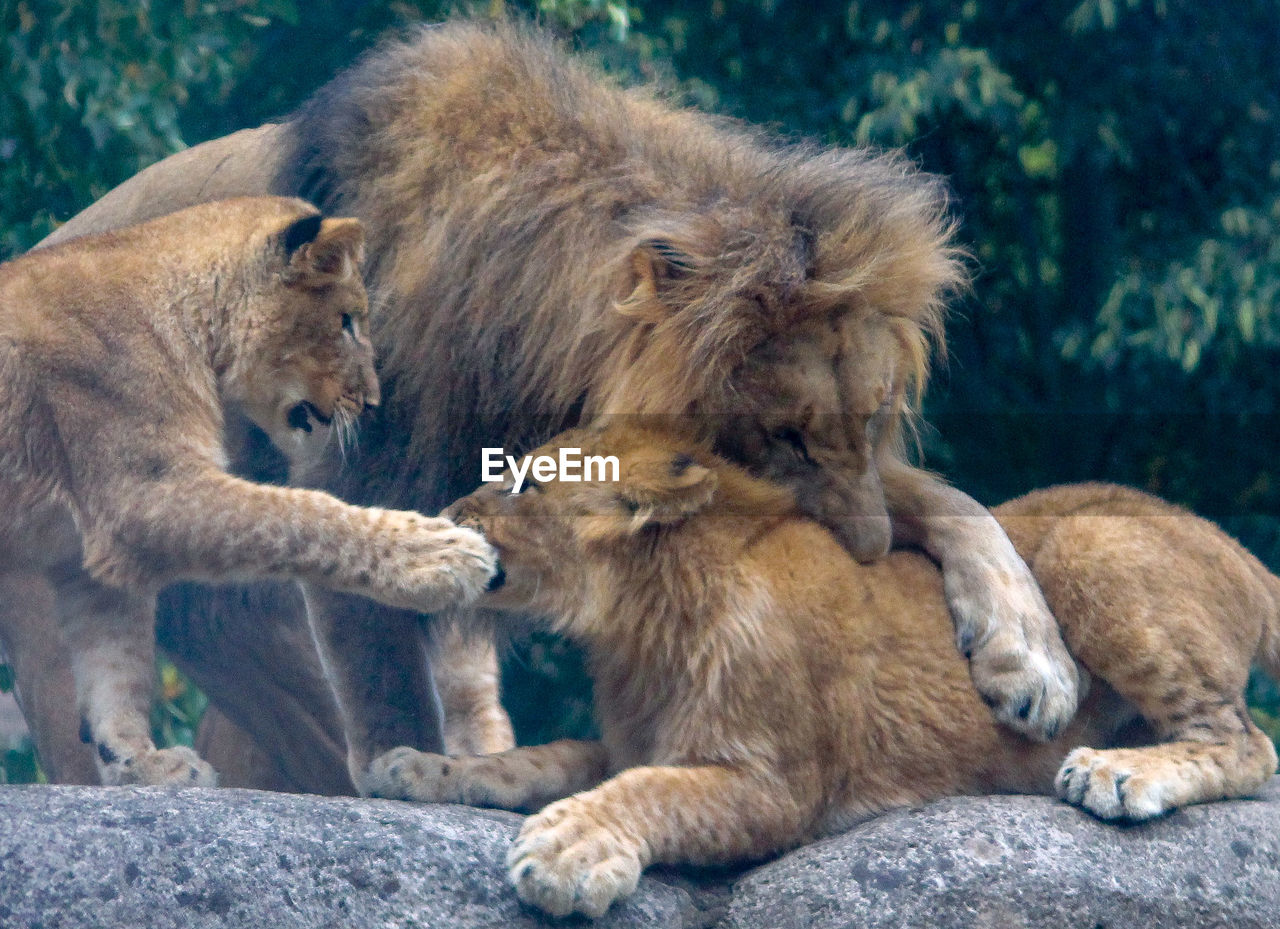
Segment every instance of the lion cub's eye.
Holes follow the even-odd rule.
[[[352,315],[344,312],[341,316],[341,324],[343,332],[353,337],[356,337],[355,326],[354,320]]]

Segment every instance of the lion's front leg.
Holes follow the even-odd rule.
[[[492,630],[457,612],[435,617],[429,627],[427,639],[428,658],[436,684],[443,714],[445,752],[451,755],[487,755],[507,751],[516,745],[511,721],[500,701],[500,667]],[[470,624],[475,628],[464,628],[464,624]]]
[[[393,609],[367,599],[309,585],[302,585],[309,622],[323,671],[333,693],[346,742],[348,771],[359,794],[370,794],[370,761],[400,745],[435,752],[444,749],[438,700],[421,629],[422,617],[415,613]]]
[[[507,857],[510,876],[521,899],[557,917],[576,912],[599,918],[614,901],[634,892],[642,870],[651,863],[724,864],[760,858],[801,841],[805,816],[781,784],[723,765],[694,767],[649,767],[629,769],[592,790],[559,801],[528,819]]]
[[[595,741],[561,740],[547,744],[516,748],[493,755],[452,757],[400,747],[380,756],[371,764],[367,783],[373,796],[424,802],[456,803],[521,811],[537,810],[547,803],[597,785],[608,772],[608,756],[602,743]]]
[[[175,585],[162,592],[158,600],[157,642],[209,698],[212,707],[202,718],[196,744],[200,754],[219,771],[222,783],[232,786],[326,795],[350,795],[355,792],[347,768],[347,750],[332,691],[316,650],[302,595],[293,583],[262,583],[244,586]]]
[[[884,473],[886,495],[894,525],[895,543],[917,544],[941,565],[945,595],[955,623],[957,646],[969,659],[973,683],[1002,723],[1036,740],[1051,740],[1073,718],[1079,699],[1078,667],[1063,643],[1060,629],[1030,571],[995,518],[975,500],[926,473],[912,469],[898,469]]]
[[[120,586],[157,586],[183,579],[219,582],[259,579],[295,580],[373,599],[400,610],[428,612],[472,602],[497,574],[496,553],[480,535],[442,518],[427,517],[415,512],[352,506],[327,493],[308,489],[260,485],[226,474],[201,461],[182,469],[182,479],[154,484],[118,500],[94,500],[85,534],[85,565],[96,578]]]

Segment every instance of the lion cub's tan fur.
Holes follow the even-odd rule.
[[[213,782],[213,771],[188,749],[157,751],[149,736],[155,593],[174,579],[294,578],[372,597],[393,606],[425,611],[475,596],[493,573],[491,550],[475,533],[413,513],[351,507],[322,492],[255,485],[225,473],[224,410],[237,406],[300,468],[379,397],[367,327],[367,302],[358,271],[364,233],[355,219],[323,219],[311,205],[288,198],[248,198],[198,206],[139,226],[38,251],[0,268],[0,589],[20,592],[23,578],[43,577],[57,593],[53,609],[71,653],[84,739],[96,743],[101,779],[108,783]],[[8,634],[11,603],[4,612],[6,649],[21,650],[33,637]]]
[[[1041,585],[1075,655],[1094,681],[1075,723],[1051,744],[1033,744],[997,725],[946,636],[949,622],[938,569],[920,554],[897,551],[877,565],[858,566],[824,528],[799,514],[789,495],[686,443],[631,428],[570,432],[553,444],[621,458],[620,483],[548,483],[515,496],[491,484],[449,508],[460,522],[480,527],[499,551],[508,580],[485,601],[498,609],[534,609],[586,647],[595,683],[603,743],[561,742],[483,758],[445,759],[404,750],[383,762],[381,793],[527,809],[581,790],[529,819],[508,858],[521,897],[551,912],[599,914],[634,887],[642,867],[654,862],[725,863],[763,857],[884,810],[948,795],[1009,791],[1054,792],[1104,818],[1147,818],[1185,804],[1248,794],[1274,773],[1277,754],[1247,714],[1242,693],[1253,658],[1280,672],[1280,583],[1254,557],[1208,522],[1136,491],[1105,485],[1062,487],[1030,494],[995,511]]]

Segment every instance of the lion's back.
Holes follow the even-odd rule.
[[[205,142],[177,153],[145,169],[119,185],[69,220],[39,243],[39,249],[82,236],[106,232],[153,219],[197,204],[237,197],[286,193],[277,184],[281,160],[287,158],[293,147],[286,143],[287,129],[277,124],[268,124]]]

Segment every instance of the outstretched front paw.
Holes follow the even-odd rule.
[[[592,917],[602,916],[614,901],[634,892],[643,868],[639,852],[639,843],[594,818],[589,805],[577,797],[571,797],[553,804],[528,819],[506,858],[510,877],[521,899],[555,917],[577,912]]]
[[[1062,641],[1060,630],[1029,570],[1010,549],[1011,563],[976,569],[950,570],[944,573],[946,596],[955,621],[958,649],[969,658],[973,683],[1000,722],[1037,741],[1050,741],[1069,724],[1078,706],[1080,681],[1078,668]]]
[[[399,605],[422,612],[432,612],[445,607],[471,603],[486,590],[499,571],[497,553],[482,535],[470,529],[458,526],[444,518],[431,518],[407,513],[401,515],[403,525],[393,526],[389,540],[392,546],[382,568],[391,574],[389,586],[398,591],[395,599],[404,600]]]
[[[368,796],[391,799],[438,803],[457,802],[450,794],[452,767],[450,758],[402,746],[385,752],[370,763],[363,779],[362,793]]]

